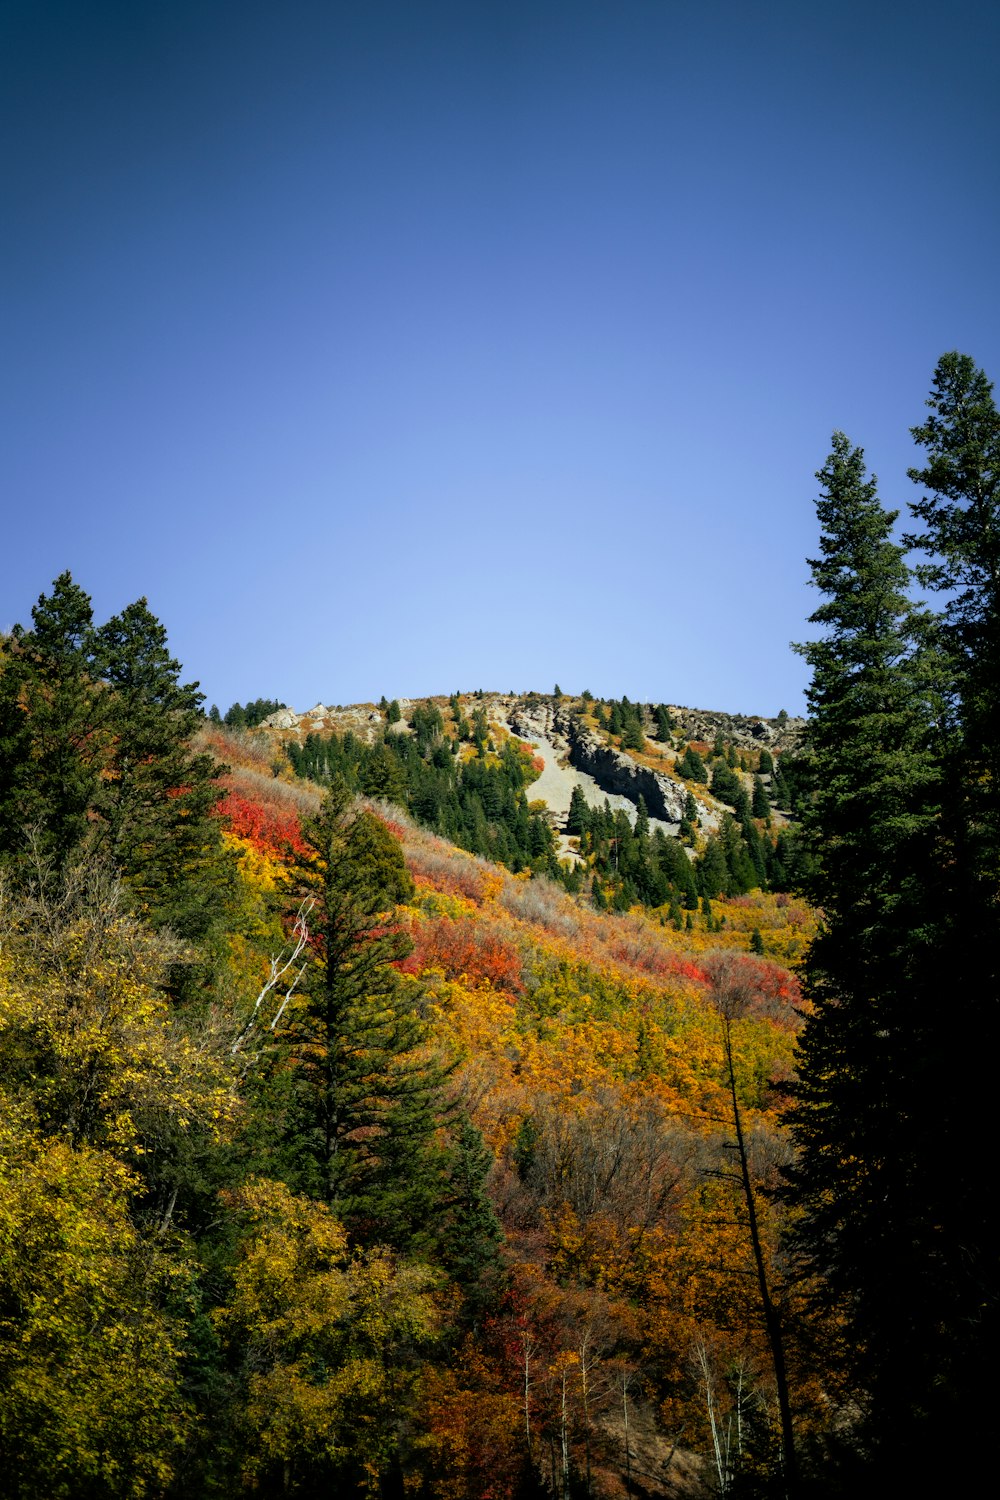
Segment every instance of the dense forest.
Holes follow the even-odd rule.
[[[665,706],[569,699],[573,713],[627,754],[652,755],[689,788],[677,834],[576,797],[561,833],[530,794],[539,769],[530,746],[491,721],[473,694],[401,711],[384,701],[373,737],[270,732],[275,698],[206,713],[143,598],[101,625],[82,587],[65,572],[0,648],[0,1470],[15,1500],[65,1497],[364,1496],[499,1500],[551,1497],[968,1495],[989,1428],[997,1301],[989,1201],[998,940],[1000,653],[1000,422],[988,380],[965,355],[940,360],[917,441],[912,535],[900,537],[857,448],[840,432],[819,475],[818,524],[808,726],[794,752],[684,741]],[[695,816],[705,793],[722,812],[707,833]]]

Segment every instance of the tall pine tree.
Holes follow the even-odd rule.
[[[412,946],[394,919],[394,909],[413,889],[399,843],[373,814],[355,809],[344,783],[333,784],[317,817],[302,828],[309,850],[299,864],[299,899],[312,904],[307,918],[312,936],[303,1000],[291,1009],[287,1032],[298,1099],[294,1129],[303,1162],[309,1164],[302,1186],[328,1203],[359,1238],[404,1248],[425,1244],[432,1233],[434,1207],[444,1189],[445,1160],[434,1139],[442,1118],[445,1069],[427,1054],[421,987],[397,968]]]
[[[138,907],[157,925],[169,925],[189,939],[201,937],[218,917],[221,893],[230,875],[217,819],[210,815],[220,796],[218,780],[224,768],[191,748],[191,738],[201,718],[198,685],[179,682],[180,666],[168,653],[164,628],[141,599],[102,626],[95,628],[89,596],[64,572],[34,606],[30,631],[16,626],[0,670],[0,861],[16,871],[41,857],[58,870],[75,858],[99,853],[124,879]]]
[[[211,924],[230,870],[222,849],[219,822],[211,814],[220,797],[218,782],[226,768],[191,748],[191,739],[201,719],[198,683],[180,683],[180,663],[168,653],[166,630],[142,597],[93,633],[91,670],[104,686],[113,736],[108,772],[94,802],[99,821],[98,845],[124,874],[141,907],[156,924],[168,924],[187,937],[201,937]]]
[[[883,510],[861,453],[839,432],[820,478],[821,556],[810,564],[823,601],[810,619],[823,634],[799,649],[813,668],[808,735],[813,791],[804,816],[804,837],[813,857],[812,892],[825,921],[808,957],[806,980],[814,1008],[804,1026],[791,1124],[799,1151],[792,1188],[800,1210],[799,1250],[847,1325],[855,1398],[866,1415],[860,1436],[875,1487],[904,1470],[927,1430],[928,1401],[947,1353],[942,1346],[939,1123],[933,1108],[935,1037],[944,1029],[940,966],[939,839],[938,680],[927,618],[909,600],[910,571],[891,531],[897,514]]]
[[[939,1281],[933,1306],[941,1332],[932,1413],[954,1451],[967,1431],[986,1430],[993,1417],[989,1397],[1000,1325],[1000,1302],[990,1196],[983,1188],[995,1175],[995,1060],[998,1043],[1000,935],[1000,420],[989,381],[969,356],[950,351],[938,361],[927,405],[931,414],[911,432],[926,454],[926,465],[909,471],[924,493],[910,508],[923,529],[911,539],[928,559],[918,570],[921,580],[943,597],[938,638],[943,664],[943,759],[946,772],[942,811],[940,996],[946,996],[928,1074],[928,1097],[939,1101],[940,1127],[926,1170],[938,1174],[928,1198],[937,1207]]]
[[[56,579],[50,595],[41,595],[32,610],[33,629],[15,626],[0,680],[0,855],[9,864],[24,860],[30,842],[34,851],[61,868],[88,835],[91,813],[109,757],[108,707],[93,678],[91,663],[94,631],[90,598],[65,572]]]

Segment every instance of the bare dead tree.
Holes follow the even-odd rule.
[[[271,959],[269,975],[258,995],[248,1019],[231,1045],[230,1053],[234,1058],[261,1023],[262,1012],[268,996],[284,987],[284,996],[267,1025],[267,1030],[275,1031],[288,1004],[307,967],[307,962],[298,965],[309,942],[308,918],[316,902],[310,897],[300,904],[293,927],[290,942],[279,954]]]

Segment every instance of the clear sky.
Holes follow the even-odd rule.
[[[351,0],[0,0],[2,386],[0,628],[28,618],[33,600],[66,567],[92,595],[99,620],[145,594],[187,670],[217,704],[271,695],[297,706],[483,688],[581,691],[767,713],[800,711],[806,667],[788,648],[814,604],[804,559],[815,550],[814,478],[838,426],[865,448],[887,504],[906,504],[911,441],[939,354],[961,348],[999,381],[1000,9],[996,4],[774,0]]]

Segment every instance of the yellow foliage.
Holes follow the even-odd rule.
[[[244,1409],[246,1477],[256,1479],[277,1463],[295,1475],[334,1471],[349,1460],[360,1464],[369,1477],[369,1493],[378,1493],[378,1478],[394,1445],[399,1410],[409,1400],[415,1377],[406,1366],[404,1351],[428,1344],[437,1329],[431,1272],[418,1264],[399,1264],[386,1250],[350,1256],[344,1229],[326,1206],[294,1195],[281,1183],[257,1179],[231,1197],[231,1205],[249,1217],[251,1227],[235,1274],[232,1301],[215,1316],[226,1342],[243,1353],[246,1388]]]
[[[174,1024],[162,985],[165,964],[183,955],[119,909],[117,888],[98,879],[67,912],[0,909],[0,920],[7,928],[0,971],[0,1067],[7,1078],[9,1099],[29,1096],[36,1123],[46,1133],[60,1133],[74,1144],[103,1145],[134,1160],[177,1131],[197,1126],[218,1139],[234,1119],[235,1100],[225,1068]]]
[[[222,835],[224,845],[234,853],[240,875],[247,885],[257,891],[273,893],[285,890],[289,884],[290,876],[287,865],[265,852],[252,842],[225,831]]]
[[[25,1500],[70,1500],[81,1492],[128,1498],[161,1494],[172,1474],[173,1460],[189,1420],[179,1393],[179,1331],[157,1306],[157,1295],[170,1274],[156,1246],[141,1239],[129,1217],[130,1200],[138,1183],[133,1174],[105,1153],[34,1135],[26,1110],[9,1107],[0,1116],[0,1283],[4,1286],[0,1319],[0,1443],[8,1459],[16,1454],[16,1472],[5,1475]]]

